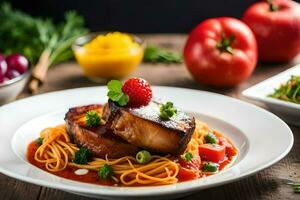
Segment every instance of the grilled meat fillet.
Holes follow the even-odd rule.
[[[82,146],[88,149],[96,156],[102,158],[108,157],[109,158],[118,158],[130,155],[135,156],[138,150],[136,146],[130,144],[125,141],[120,137],[114,134],[110,128],[106,125],[98,125],[100,126],[90,128],[85,126],[85,115],[87,111],[93,110],[99,112],[100,116],[102,113],[102,105],[87,105],[89,106],[76,107],[69,109],[65,116],[66,125],[67,131],[71,138],[77,145]]]
[[[190,140],[195,128],[195,119],[189,116],[181,110],[177,110],[177,114],[169,120],[163,120],[159,117],[161,104],[155,101],[152,101],[146,106],[138,108],[131,108],[119,107],[115,102],[110,101],[104,106],[103,116],[107,121],[114,133],[130,143],[141,148],[149,150],[153,152],[177,155],[183,153],[187,145]]]

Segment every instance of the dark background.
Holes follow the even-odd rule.
[[[225,16],[241,17],[242,14],[247,7],[257,1],[253,0],[12,0],[8,0],[13,6],[29,13],[35,16],[44,16],[53,17],[55,21],[59,21],[63,19],[63,13],[68,10],[73,9],[78,11],[85,18],[87,27],[94,31],[119,31],[141,33],[183,33],[191,31],[192,28],[204,19],[212,17]]]

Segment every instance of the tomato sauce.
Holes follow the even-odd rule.
[[[225,141],[229,143],[230,148],[228,148],[226,147],[225,153],[225,157],[222,161],[217,163],[219,165],[218,169],[218,173],[219,172],[227,167],[233,163],[238,154],[238,150],[235,147],[230,139],[224,136],[220,133],[216,131],[214,131],[214,133],[220,141],[220,139],[225,139]],[[211,173],[203,172],[199,174],[185,168],[186,166],[179,162],[181,166],[177,177],[180,183],[181,182],[197,179],[213,175],[216,173]],[[209,161],[202,158],[200,163],[202,162]],[[201,164],[197,167],[200,169],[202,168],[202,164]],[[227,145],[223,144],[221,145],[225,145],[226,146]]]
[[[35,166],[54,175],[64,178],[82,182],[95,184],[102,185],[107,185],[111,186],[116,184],[114,181],[110,180],[101,180],[99,179],[96,171],[89,170],[88,174],[82,175],[76,175],[75,172],[78,168],[68,166],[65,170],[57,172],[51,172],[47,170],[44,164],[45,163],[41,163],[37,162],[34,158],[34,155],[38,147],[38,146],[34,141],[29,144],[27,151],[27,158],[30,163]]]
[[[185,169],[181,167],[181,168],[177,177],[180,183],[181,182],[188,181],[196,179],[203,178],[209,176],[214,175],[214,173],[204,173],[204,172],[199,174],[195,174],[195,173]],[[236,154],[231,156],[226,157],[223,161],[218,163],[219,165],[219,171],[223,170],[225,168],[229,165],[233,163],[236,156]],[[206,160],[201,160],[204,161]]]
[[[34,158],[35,153],[38,148],[38,146],[34,140],[33,142],[32,142],[28,145],[27,154],[27,158],[30,163],[35,166],[54,175],[64,178],[76,181],[95,184],[101,185],[116,186],[120,186],[120,184],[115,184],[117,183],[112,180],[103,180],[99,179],[96,171],[89,170],[88,174],[82,175],[77,175],[76,176],[75,171],[80,168],[68,166],[65,170],[57,172],[51,172],[47,170],[44,164],[44,163],[37,162]],[[179,182],[182,182],[201,178],[213,175],[213,173],[204,173],[204,172],[199,174],[186,169],[182,167],[181,166],[179,172],[177,176]],[[226,153],[226,156],[224,160],[218,163],[219,165],[219,171],[223,170],[224,168],[232,163],[236,157],[238,152],[236,148],[235,148],[232,143],[228,138],[228,142],[232,145],[233,149],[229,152]],[[222,135],[217,134],[218,138]],[[201,163],[199,167],[200,169],[201,167]],[[204,160],[202,159],[202,161],[206,161]],[[139,185],[135,185],[133,186],[137,186]]]

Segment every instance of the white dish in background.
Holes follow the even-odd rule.
[[[232,98],[217,94],[195,90],[166,87],[158,87],[152,86],[155,97],[170,100],[179,107],[205,122],[211,127],[220,131],[232,139],[239,151],[239,156],[232,166],[215,175],[200,179],[171,185],[142,187],[122,187],[102,186],[77,182],[55,176],[31,165],[26,160],[26,148],[30,141],[38,137],[40,129],[63,122],[64,113],[71,107],[95,103],[106,103],[106,87],[98,87],[84,88],[55,92],[36,96],[17,101],[0,107],[0,121],[1,127],[0,138],[0,172],[7,175],[20,180],[43,186],[58,189],[85,196],[108,199],[132,198],[139,199],[178,198],[201,190],[241,179],[268,167],[282,159],[290,150],[293,144],[293,135],[289,127],[280,119],[276,116],[256,106]],[[273,149],[266,154],[267,149]]]
[[[26,84],[30,77],[31,73],[29,70],[24,73],[14,78],[3,83],[0,83],[0,106],[6,103],[8,103],[16,99],[18,95],[19,95],[26,85]]]
[[[296,75],[300,76],[300,65],[296,66],[291,68],[270,78],[255,85],[243,91],[242,94],[246,97],[250,99],[258,101],[264,103],[271,111],[279,116],[286,121],[292,124],[296,125],[300,125],[300,104],[298,104],[277,99],[267,96],[273,93],[275,88],[278,88],[282,84],[287,82],[291,77],[291,75]]]

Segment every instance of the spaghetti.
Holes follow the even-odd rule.
[[[113,179],[117,183],[128,186],[145,185],[164,185],[177,183],[179,181],[178,177],[181,169],[177,158],[168,155],[166,156],[162,156],[154,155],[149,163],[143,164],[138,163],[134,157],[130,156],[125,156],[118,159],[100,158],[94,158],[89,162],[85,164],[77,164],[73,162],[76,152],[80,149],[77,145],[72,143],[64,125],[60,125],[58,126],[44,129],[40,134],[40,136],[43,140],[42,145],[37,148],[34,154],[34,160],[43,164],[47,170],[54,173],[62,171],[69,167],[81,169],[87,169],[96,173],[100,168],[106,164],[112,167],[114,174]],[[199,157],[199,146],[205,143],[205,137],[208,133],[209,129],[207,125],[197,120],[196,121],[196,128],[189,143],[186,148],[185,153],[189,152]],[[193,173],[201,174],[201,169],[192,169]]]
[[[80,149],[74,144],[70,142],[70,139],[67,133],[64,125],[60,125],[58,126],[44,129],[40,134],[40,136],[43,140],[42,144],[35,153],[34,158],[37,161],[45,164],[46,169],[52,172],[55,172],[63,170],[66,168],[70,160],[75,157],[75,152]]]
[[[196,120],[196,127],[191,139],[187,146],[185,152],[190,152],[194,155],[198,155],[198,147],[204,143],[204,138],[209,130],[207,125],[203,123],[198,120]]]
[[[85,165],[76,164],[72,162],[76,153],[79,149],[76,145],[70,142],[70,138],[67,133],[64,125],[60,125],[52,128],[46,128],[40,133],[40,137],[43,138],[43,143],[36,151],[34,157],[35,160],[41,163],[45,163],[46,169],[52,172],[56,172],[64,170],[68,166],[70,166],[97,171],[105,164],[110,165],[113,169],[115,174],[119,176],[120,182],[125,185],[134,185],[138,184],[145,185],[159,185],[170,184],[178,182],[176,177],[179,170],[178,164],[171,160],[169,156],[152,156],[152,160],[147,164],[138,164],[133,156],[127,156],[117,159],[108,159],[94,158],[93,161],[89,162]]]

